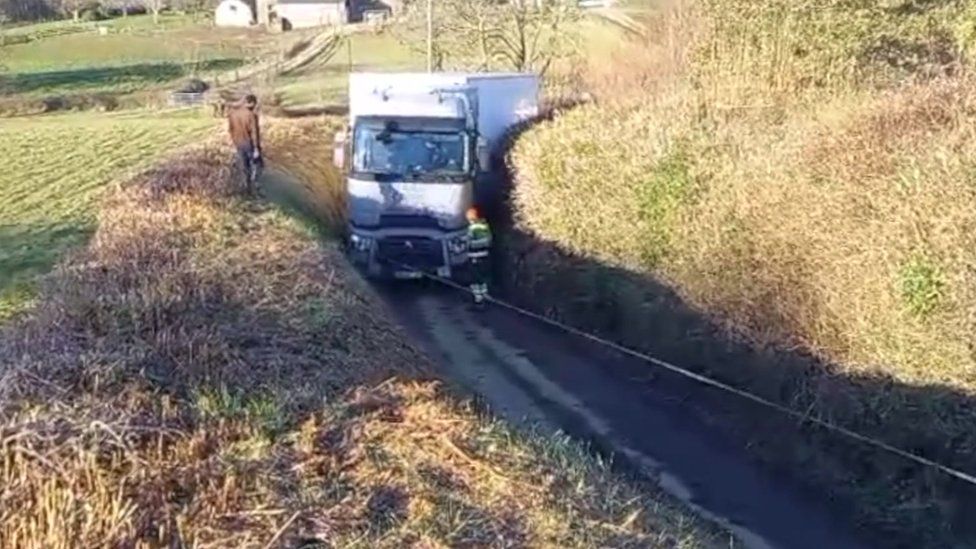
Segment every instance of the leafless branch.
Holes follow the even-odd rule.
[[[571,25],[575,20],[576,8],[551,0],[536,2],[525,2],[490,0],[435,0],[434,40],[433,49],[441,65],[448,64],[451,68],[488,70],[545,71],[555,60],[574,52],[575,30]],[[400,41],[413,50],[426,51],[426,13],[418,4],[412,10],[408,10],[406,20],[400,31]]]

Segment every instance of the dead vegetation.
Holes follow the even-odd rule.
[[[346,221],[346,200],[344,179],[332,163],[332,137],[340,127],[340,121],[334,117],[315,120],[295,120],[281,126],[272,128],[274,138],[265,151],[268,163],[273,169],[283,171],[293,184],[277,186],[285,195],[282,199],[333,234],[343,229]]]
[[[427,359],[411,347],[331,244],[321,244],[300,225],[272,208],[239,198],[226,153],[214,147],[185,153],[121,186],[104,204],[93,243],[63,263],[45,282],[36,309],[0,331],[0,540],[10,548],[127,547],[373,547],[542,546],[687,547],[730,543],[654,493],[625,483],[578,446],[565,440],[518,434],[460,404],[431,378]],[[294,128],[282,125],[269,131],[269,154],[280,160],[293,136],[329,135],[323,124]]]
[[[649,333],[666,332],[659,312],[661,288],[675,291],[687,307],[721,327],[727,340],[744,341],[767,355],[799,353],[827,365],[785,369],[744,367],[738,362],[708,365],[714,374],[779,401],[969,471],[976,469],[970,450],[976,442],[971,402],[976,392],[973,318],[976,310],[973,166],[976,118],[972,53],[974,21],[971,1],[852,3],[831,0],[773,1],[706,0],[670,3],[644,42],[632,40],[591,72],[590,88],[598,101],[530,130],[517,144],[512,159],[518,178],[514,199],[520,229],[588,265],[586,272],[560,271],[550,253],[523,260],[533,295],[556,297],[584,294],[583,302],[541,303],[591,328],[604,330],[633,345],[645,345]],[[924,471],[906,471],[903,463],[886,464],[877,454],[842,450],[836,442],[817,441],[821,448],[805,453],[776,444],[780,462],[791,461],[817,482],[852,498],[861,519],[905,541],[913,547],[971,543],[972,494]]]

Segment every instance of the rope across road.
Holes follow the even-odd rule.
[[[860,433],[820,418],[814,417],[739,388],[630,348],[515,305],[489,295],[487,301],[517,314],[551,326],[563,331],[640,360],[697,382],[737,396],[792,418],[816,425],[826,430],[916,463],[933,469],[976,487],[976,475],[960,470],[909,451],[894,446],[876,438]],[[464,293],[471,294],[470,289],[449,279],[417,269],[407,264],[391,261],[394,265]]]

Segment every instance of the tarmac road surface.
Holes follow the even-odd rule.
[[[836,513],[826,505],[775,479],[746,455],[745,451],[708,425],[690,395],[669,393],[669,386],[648,379],[652,366],[495,305],[483,311],[473,311],[463,293],[435,285],[421,288],[416,284],[387,284],[378,288],[403,327],[437,361],[445,377],[475,394],[497,415],[548,430],[562,430],[579,439],[588,441],[694,508],[700,514],[731,529],[742,546],[753,548],[840,549],[866,547]]]

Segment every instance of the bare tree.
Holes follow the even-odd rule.
[[[408,6],[405,21],[399,28],[401,42],[419,52],[427,52],[428,48],[433,59],[433,68],[439,70],[448,65],[452,68],[471,68],[481,70],[504,69],[544,73],[555,60],[575,52],[578,36],[571,24],[580,17],[578,9],[569,2],[557,0],[506,1],[494,0],[433,0],[434,10],[431,27],[428,33],[427,2],[413,2]],[[433,37],[429,45],[427,39],[428,34]]]
[[[544,74],[556,59],[573,53],[577,47],[576,34],[569,28],[580,16],[578,9],[573,3],[562,0],[515,0],[507,5],[504,11],[504,21],[493,29],[487,38],[492,47],[492,54],[517,71],[533,70]]]
[[[216,8],[218,1],[208,0],[173,0],[169,7],[195,16],[199,16],[203,14],[208,13],[211,9]]]
[[[148,12],[152,13],[153,19],[154,24],[159,24],[159,15],[162,10],[166,7],[166,0],[141,0],[143,5]]]
[[[7,70],[5,62],[6,60],[6,46],[7,44],[6,29],[5,25],[9,22],[9,16],[4,12],[0,10],[0,75],[3,75]]]
[[[57,11],[60,7],[56,1],[40,0],[0,0],[0,12],[9,22],[35,21],[53,17],[57,15]]]
[[[61,0],[61,9],[66,15],[70,15],[74,21],[79,21],[81,13],[88,3],[88,0]]]

